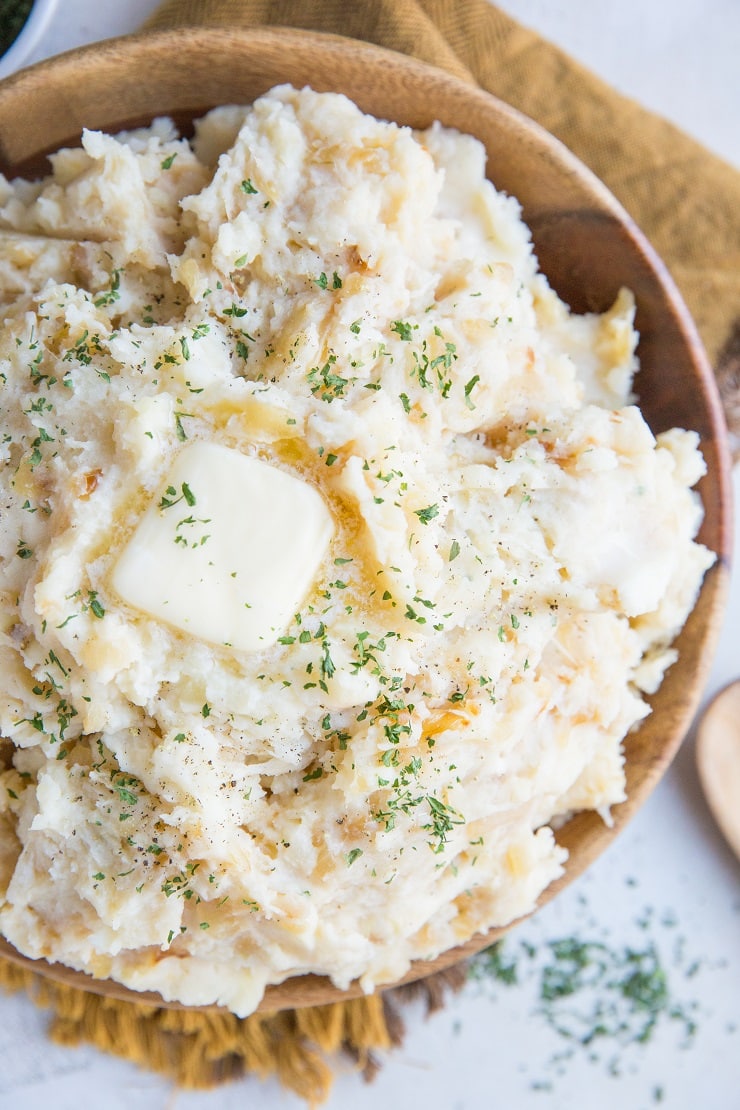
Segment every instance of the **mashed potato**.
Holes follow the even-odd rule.
[[[0,713],[5,759],[0,786],[0,930],[17,949],[190,1004],[219,1003],[244,1016],[257,1006],[267,985],[311,971],[370,989],[403,976],[412,960],[429,957],[529,911],[564,864],[551,827],[576,809],[608,810],[624,798],[622,739],[648,711],[643,694],[656,690],[712,555],[694,542],[702,511],[692,486],[704,471],[695,434],[676,429],[655,439],[630,397],[636,339],[628,291],[602,316],[573,317],[539,273],[517,203],[488,184],[479,142],[436,126],[420,134],[364,116],[347,98],[279,87],[250,107],[218,109],[201,120],[190,143],[167,121],[117,137],[87,132],[81,149],[60,151],[44,182],[0,182],[1,620]]]

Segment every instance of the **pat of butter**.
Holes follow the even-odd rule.
[[[180,451],[155,502],[148,508],[114,567],[111,582],[118,595],[132,606],[193,636],[242,650],[266,648],[275,641],[310,589],[333,534],[333,520],[321,495],[307,483],[267,463],[216,443],[195,443]]]

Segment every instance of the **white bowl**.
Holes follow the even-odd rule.
[[[5,77],[19,69],[29,57],[46,29],[57,7],[58,0],[34,0],[25,24],[14,41],[8,49],[0,58],[0,79]]]

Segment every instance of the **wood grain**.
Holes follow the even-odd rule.
[[[644,413],[655,432],[676,424],[697,430],[708,469],[699,486],[706,513],[699,538],[717,553],[717,563],[707,575],[698,603],[678,640],[679,658],[652,701],[652,714],[625,742],[628,800],[614,810],[614,824],[608,828],[593,812],[576,815],[557,835],[571,853],[564,876],[543,894],[546,903],[602,853],[654,788],[671,761],[695,713],[708,673],[727,593],[730,532],[729,456],[717,388],[691,319],[666,270],[642,234],[602,184],[558,142],[531,121],[477,88],[409,58],[340,37],[283,30],[186,29],[116,40],[75,51],[32,68],[0,84],[0,169],[7,174],[44,172],[46,153],[78,140],[82,126],[109,130],[149,122],[154,115],[171,114],[187,131],[193,118],[219,103],[248,103],[279,82],[347,93],[364,111],[414,127],[426,127],[435,120],[478,136],[487,148],[487,173],[497,187],[519,197],[543,268],[557,292],[577,311],[607,309],[621,286],[631,287],[637,297],[641,368],[636,384]],[[268,1011],[329,1002],[360,995],[360,986],[341,992],[322,977],[304,976],[269,989],[261,1008]],[[64,967],[30,960],[0,941],[2,955],[57,980],[114,997],[161,1003],[160,996],[133,992],[108,980],[95,980]],[[432,960],[415,963],[404,982],[425,976],[483,948],[506,931],[496,929]]]

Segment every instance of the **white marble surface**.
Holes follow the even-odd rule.
[[[347,1067],[337,1079],[328,1110],[416,1107],[439,1110],[643,1110],[660,1105],[676,1110],[732,1110],[740,1104],[740,870],[712,823],[698,789],[690,736],[666,778],[623,835],[586,875],[507,942],[506,951],[517,968],[517,983],[507,986],[488,977],[472,985],[428,1022],[417,1008],[406,1011],[406,1043],[389,1056],[371,1087]],[[740,3],[736,0],[507,0],[501,5],[520,20],[542,31],[624,92],[670,118],[736,165],[740,165],[740,70]],[[179,1093],[163,1080],[90,1049],[63,1050],[46,1041],[44,1016],[23,998],[0,996],[0,1107],[10,1110],[73,1109],[125,1110],[135,1099],[138,1110],[299,1110],[303,1103],[274,1084],[250,1080],[210,1093]],[[33,59],[135,28],[157,0],[63,0]],[[594,991],[581,990],[554,1005],[549,1021],[541,1000],[540,975],[553,965],[552,942],[569,937],[599,945],[605,968]],[[617,985],[626,981],[622,958],[628,949],[643,956],[657,952],[670,1000],[646,1043],[638,1043],[639,1016],[626,1007]],[[740,575],[735,574],[726,623],[706,697],[740,673]],[[623,1037],[605,1036],[585,1045],[565,1032],[592,1030],[598,1006],[611,1027],[616,1007],[624,1020]],[[735,503],[740,511],[740,473],[735,472]]]

